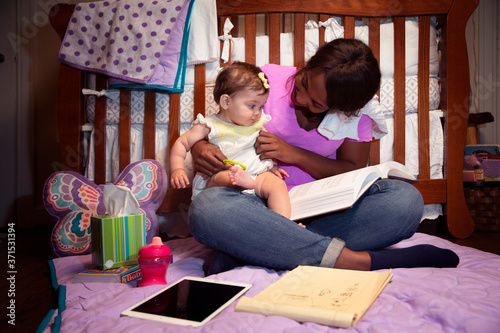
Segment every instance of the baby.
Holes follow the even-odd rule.
[[[257,137],[265,124],[272,118],[262,112],[262,108],[267,100],[269,93],[269,83],[264,73],[256,66],[241,62],[236,62],[223,68],[217,77],[214,90],[214,98],[220,107],[217,114],[205,117],[199,114],[191,129],[177,139],[172,148],[170,155],[171,185],[175,188],[183,188],[190,184],[184,168],[185,157],[187,153],[197,141],[205,139],[220,148],[227,158],[224,162],[233,166],[210,177],[200,174],[196,175],[193,181],[193,197],[205,188],[220,186],[229,187],[241,190],[249,190],[267,201],[268,208],[288,218],[290,217],[291,209],[287,187],[283,179],[289,175],[273,161],[269,159],[261,160],[255,151],[254,145]]]

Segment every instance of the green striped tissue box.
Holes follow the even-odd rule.
[[[140,248],[146,244],[146,227],[145,214],[137,214],[119,217],[103,216],[91,217],[91,224],[92,250],[92,261],[93,265],[103,270],[115,268],[130,265],[137,264],[138,254]]]

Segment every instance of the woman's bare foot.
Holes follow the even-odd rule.
[[[255,189],[256,185],[256,181],[248,174],[242,169],[237,166],[233,166],[229,168],[230,172],[229,175],[231,183],[236,186],[239,186],[246,189]]]

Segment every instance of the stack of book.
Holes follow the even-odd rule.
[[[90,282],[119,283],[130,283],[139,280],[141,277],[141,272],[138,265],[136,263],[135,265],[125,266],[113,269],[104,270],[96,269],[92,269],[77,273],[74,277],[74,283],[83,282],[85,283]]]
[[[463,181],[466,182],[491,181],[500,181],[500,144],[477,144],[475,145],[466,145],[464,152],[464,162]]]

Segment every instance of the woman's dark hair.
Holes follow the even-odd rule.
[[[349,116],[354,115],[369,101],[370,101],[379,89],[381,78],[381,74],[378,62],[370,48],[360,40],[352,39],[337,39],[325,44],[318,49],[315,55],[311,57],[304,68],[297,72],[297,74],[319,68],[325,72],[325,85],[327,92],[327,105],[330,110],[339,109]]]
[[[235,62],[227,66],[222,68],[216,79],[214,90],[214,99],[216,103],[219,103],[221,97],[224,93],[230,96],[239,91],[248,88],[254,91],[264,94],[268,91],[269,86],[265,87],[264,82],[268,82],[267,78],[260,68],[251,64],[243,62]],[[259,73],[262,73],[264,79],[259,78]]]

